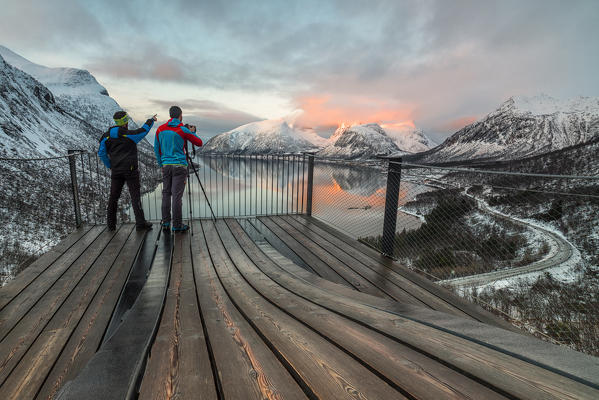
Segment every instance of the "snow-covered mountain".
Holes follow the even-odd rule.
[[[113,110],[98,104],[96,97],[107,99],[118,107],[115,101],[90,89],[88,93],[83,88],[91,88],[96,80],[86,72],[89,85],[74,82],[72,74],[61,83],[54,79],[51,90],[36,78],[5,61],[0,54],[0,157],[23,159],[24,158],[65,155],[69,149],[97,151],[99,138],[112,121]],[[14,274],[14,267],[41,247],[55,243],[66,233],[72,229],[72,216],[68,211],[72,206],[69,167],[65,159],[37,161],[0,161],[0,218],[3,222],[0,226],[0,247],[3,251],[0,261],[0,284]],[[97,174],[93,185],[80,174],[80,195],[85,215],[89,218],[97,211],[101,215],[106,199],[102,194],[109,186],[108,174]],[[146,167],[157,169],[152,147],[149,143],[143,141],[138,145],[141,170],[150,171]],[[150,174],[142,174],[142,190],[151,190],[156,186]],[[95,162],[91,157],[87,162],[89,169]],[[89,124],[97,117],[97,125]],[[61,93],[65,96],[60,99],[56,93]],[[41,72],[46,67],[38,66]],[[84,156],[78,162],[84,163]]]
[[[103,131],[113,124],[112,115],[121,109],[118,103],[110,97],[107,91],[88,71],[74,68],[51,68],[34,63],[15,53],[9,49],[0,45],[0,54],[7,63],[32,76],[50,90],[54,96],[56,104],[66,111],[74,114],[83,119],[93,126]],[[136,128],[136,124],[132,121],[129,126]]]
[[[343,125],[336,130],[334,134],[330,137],[328,143],[322,150],[318,152],[318,156],[329,158],[356,159],[361,158],[372,158],[382,155],[399,154],[401,151],[395,143],[378,124],[363,124],[361,125],[347,126]]]
[[[206,142],[202,149],[203,152],[231,153],[232,154],[262,154],[285,153],[295,153],[304,151],[313,150],[319,146],[313,142],[318,140],[316,134],[312,131],[295,128],[291,125],[283,118],[279,119],[265,120],[251,123],[243,125],[228,132],[215,136]]]
[[[502,104],[499,108],[482,119],[461,129],[437,147],[418,156],[420,161],[436,162],[476,159],[496,159],[503,160],[524,158],[556,150],[588,141],[599,134],[599,98],[582,97],[561,101],[545,95],[530,97],[512,97]]]
[[[438,145],[428,137],[426,135],[422,129],[407,127],[397,127],[384,125],[383,127],[389,137],[391,137],[401,151],[407,153],[417,153],[427,151]]]
[[[58,104],[52,92],[37,80],[31,76],[7,63],[0,55],[0,154],[18,157],[65,154],[67,149],[92,149],[97,147],[98,140],[102,132],[82,119],[73,114],[66,111]]]

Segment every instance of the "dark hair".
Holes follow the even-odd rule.
[[[180,118],[182,114],[182,111],[180,107],[176,106],[172,106],[169,110],[169,114],[171,118]]]
[[[126,112],[124,111],[118,111],[113,115],[113,119],[115,120],[123,118],[126,114]]]

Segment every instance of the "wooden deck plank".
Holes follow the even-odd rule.
[[[394,295],[394,299],[405,303],[421,306],[425,306],[436,310],[450,313],[464,317],[472,318],[470,315],[432,293],[415,284],[401,275],[365,255],[346,243],[323,231],[312,230],[307,226],[301,223],[295,218],[288,216],[283,218],[287,223],[294,226],[297,230],[311,239],[327,250],[335,253],[340,257],[344,257],[356,260],[356,264],[358,268],[369,270],[382,277],[381,284],[387,288],[390,282],[393,286],[389,289]],[[385,283],[387,279],[389,283]],[[395,288],[399,288],[399,292]],[[406,295],[409,296],[406,300]]]
[[[397,288],[388,287],[390,283],[379,275],[375,275],[369,270],[359,270],[355,268],[356,264],[355,260],[344,258],[340,258],[322,246],[303,234],[297,229],[278,216],[264,217],[260,219],[267,219],[271,220],[308,250],[334,270],[346,280],[351,283],[356,290],[376,296],[389,299],[394,298],[400,298],[404,301],[414,301],[413,297],[406,293],[396,294]]]
[[[21,272],[13,279],[0,289],[0,311],[16,296],[51,265],[62,256],[67,250],[78,242],[93,226],[85,225],[69,235],[55,246],[41,256]]]
[[[229,399],[274,399],[279,398],[302,399],[307,397],[292,377],[232,302],[216,274],[213,263],[219,262],[212,259],[207,247],[205,234],[199,224],[193,242],[193,260],[197,292],[214,359],[214,366],[217,373],[222,397]]]
[[[295,253],[299,257],[322,277],[336,283],[343,284],[355,288],[352,284],[342,277],[338,272],[334,270],[311,252],[277,225],[267,218],[259,218],[260,221],[267,227]]]
[[[104,342],[76,378],[63,385],[55,399],[87,399],[90,393],[94,393],[94,398],[118,400],[136,398],[138,380],[143,373],[146,358],[158,327],[169,280],[172,250],[171,234],[161,234],[160,229],[147,234],[135,264],[139,262],[140,258],[146,259],[144,249],[156,257],[143,261],[151,263],[151,268],[141,264],[143,270],[149,269],[147,281],[123,322],[118,326],[111,337]],[[47,398],[50,394],[42,389],[37,398]],[[150,244],[156,251],[148,250],[145,244]],[[55,382],[52,378],[45,383]]]
[[[89,248],[95,245],[98,251],[96,240],[105,229],[102,227],[94,227],[79,241],[73,246],[61,257],[35,279],[12,299],[0,312],[0,340],[4,339],[8,333],[29,311],[40,299],[73,264],[79,262],[82,257],[89,261]],[[105,240],[110,236],[104,235]]]
[[[140,399],[190,398],[216,399],[217,395],[210,360],[198,307],[191,260],[190,235],[175,235],[171,277],[167,300],[159,330],[150,354],[140,390]]]
[[[475,319],[479,321],[491,324],[515,332],[522,333],[519,329],[486,311],[476,304],[466,301],[458,296],[443,288],[403,266],[382,255],[375,250],[337,230],[333,228],[313,217],[301,216],[292,216],[298,221],[304,224],[317,233],[327,237],[327,239],[334,237],[332,240],[341,241],[346,243],[348,249],[352,248],[362,253],[379,264],[395,272],[414,285],[414,291],[419,289],[424,293],[428,293],[432,294],[448,304]]]
[[[34,398],[75,327],[110,270],[112,265],[130,234],[132,226],[119,230],[79,282],[73,289],[57,311],[51,317],[43,330],[42,334],[35,339],[23,357],[13,370],[0,389],[0,397],[5,396],[9,398],[18,394],[26,398]],[[44,363],[38,364],[39,359],[43,359]]]
[[[450,367],[476,378],[495,388],[518,398],[533,399],[541,398],[552,399],[595,399],[599,391],[588,386],[524,361],[456,336],[387,312],[366,306],[351,299],[341,297],[308,284],[281,270],[268,270],[268,264],[257,266],[266,274],[285,288],[328,309],[374,329],[431,357],[441,360]]]
[[[283,221],[280,225],[290,233],[314,242],[323,249],[348,264],[353,260],[353,266],[356,271],[367,278],[371,282],[386,293],[393,299],[402,303],[410,304],[429,307],[439,310],[454,313],[461,316],[467,315],[437,298],[437,297],[406,280],[399,275],[380,265],[365,264],[355,257],[349,246],[339,247],[324,239],[293,219],[289,218],[279,218]],[[286,228],[285,224],[291,228]]]
[[[15,317],[16,321],[9,321],[5,326],[14,326],[0,342],[0,385],[2,385],[12,370],[35,339],[62,304],[103,251],[113,237],[113,233],[105,231],[88,247],[84,254],[76,260],[44,294],[40,296],[33,293],[28,294],[27,299],[38,297],[40,298],[26,313],[24,309],[17,310],[23,314],[22,318]]]
[[[214,266],[225,288],[235,303],[265,339],[287,362],[287,368],[291,368],[317,398],[362,398],[400,399],[405,397],[386,382],[322,337],[266,300],[241,277],[230,259],[212,221],[203,221],[202,225]]]
[[[99,348],[145,236],[128,224],[112,234],[96,227],[72,236],[34,265],[35,269],[13,285],[0,312],[0,333],[5,332],[0,344],[0,398],[85,398],[89,393],[104,398],[122,398],[132,395],[149,345],[153,349],[142,382],[140,398],[224,398],[241,399],[264,398],[446,398],[599,399],[599,389],[556,369],[511,355],[500,346],[485,346],[478,341],[435,326],[434,317],[446,314],[358,291],[348,285],[350,269],[367,283],[379,287],[374,274],[394,276],[404,289],[413,288],[414,298],[431,290],[434,300],[455,306],[452,297],[410,270],[377,255],[375,251],[312,218],[300,216],[261,217],[288,243],[317,259],[344,282],[336,284],[285,260],[273,250],[270,254],[259,236],[250,237],[237,220],[202,221],[195,236],[177,234],[168,293],[166,286],[171,258],[163,259],[161,299],[148,300],[140,317],[149,324],[144,340],[135,335],[120,335],[121,328]],[[88,390],[71,382],[59,393],[65,383],[78,376],[91,382]],[[424,323],[418,321],[417,309],[430,313]],[[134,319],[126,316],[122,325],[135,330]],[[465,307],[466,313],[485,319],[487,315]],[[156,340],[151,346],[149,333],[158,330]],[[483,325],[472,319],[459,318],[466,323]],[[156,315],[166,298],[161,320]],[[142,292],[159,282],[148,281]],[[494,328],[486,334],[501,334],[500,328]],[[465,309],[459,300],[455,308]],[[118,365],[127,369],[119,374]],[[337,265],[338,274],[329,264]]]
[[[44,375],[45,379],[40,382],[40,389],[37,398],[51,398],[63,384],[77,376],[81,370],[97,351],[109,322],[122,288],[137,254],[144,240],[145,232],[134,232],[134,225],[129,224],[120,228],[118,233],[124,230],[123,236],[117,235],[107,249],[108,253],[113,253],[112,259],[108,258],[101,264],[108,270],[98,289],[80,317],[76,321],[76,325],[65,342],[59,355]],[[48,326],[48,330],[59,329],[64,325],[63,318],[55,318]]]
[[[261,272],[255,265],[270,262],[256,247],[237,222],[228,219],[226,224],[222,221],[217,222],[218,231],[234,264],[249,283],[272,302],[294,316],[367,365],[413,397],[427,399],[483,398],[488,399],[501,399],[505,398],[474,381],[421,354],[374,331],[329,311],[296,295],[281,287]]]

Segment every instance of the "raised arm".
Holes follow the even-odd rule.
[[[153,125],[154,121],[153,119],[148,119],[142,127],[135,130],[129,130],[127,134],[127,137],[132,140],[136,143],[138,143],[148,134],[150,130]]]

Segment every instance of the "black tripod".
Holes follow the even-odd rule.
[[[189,156],[189,154],[186,147],[186,156],[188,164],[188,171],[190,165],[196,177],[205,198],[211,212],[213,220],[216,220],[216,217],[203,185],[201,181],[197,170],[192,160]],[[195,157],[195,145],[193,148],[193,153]],[[190,197],[191,196],[190,192],[188,192]]]

